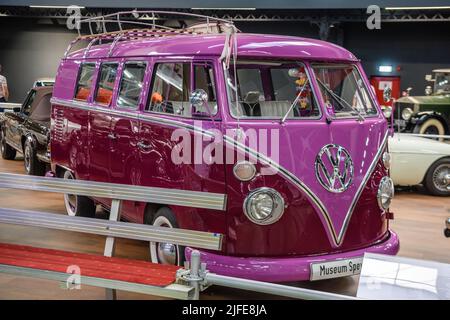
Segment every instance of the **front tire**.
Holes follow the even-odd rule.
[[[445,135],[445,128],[441,121],[438,121],[440,120],[434,118],[430,118],[420,125],[415,126],[413,133],[418,134],[424,134],[441,135]]]
[[[164,243],[150,242],[150,253],[151,261],[155,263],[181,266],[184,262],[185,258],[184,253],[185,247],[168,243]],[[152,224],[153,226],[173,228],[178,228],[178,225],[175,216],[171,210],[166,207],[161,207],[156,213],[153,219]]]
[[[3,159],[8,160],[14,160],[16,156],[16,150],[7,144],[4,134],[3,130],[0,129],[0,151]]]
[[[40,161],[39,160],[36,155],[36,151],[33,146],[33,144],[31,140],[27,139],[25,142],[24,149],[24,167],[27,174],[29,175],[44,176],[45,174],[46,165]]]
[[[88,198],[88,197],[69,194],[64,194],[64,201],[67,213],[70,216],[88,217],[93,218],[95,217],[96,206],[92,199]],[[69,171],[65,171],[63,177],[68,180],[75,179],[73,173]]]
[[[437,161],[430,167],[426,175],[425,182],[425,186],[429,193],[433,195],[440,196],[450,196],[450,158],[445,158]]]

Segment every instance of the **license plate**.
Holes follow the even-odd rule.
[[[328,279],[340,277],[356,275],[360,273],[362,268],[362,264],[363,258],[362,257],[358,258],[348,259],[329,261],[320,263],[311,263],[311,272],[310,279],[311,281],[318,280]]]
[[[399,120],[397,119],[393,122],[397,125],[402,126],[406,126],[406,121],[404,120]]]

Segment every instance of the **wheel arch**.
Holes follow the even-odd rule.
[[[143,219],[145,224],[152,224],[154,218],[158,210],[164,207],[166,207],[170,209],[173,212],[172,208],[168,205],[164,204],[151,203],[147,203],[145,206]],[[175,218],[176,216],[174,212]]]
[[[450,155],[446,155],[437,159],[431,163],[427,170],[426,170],[421,182],[422,185],[424,185],[426,181],[426,178],[430,170],[437,162],[442,160],[444,159],[448,159],[450,162]]]
[[[34,148],[36,146],[36,142],[37,140],[35,136],[31,133],[27,133],[23,135],[22,134],[21,141],[22,152],[24,152],[25,144],[26,140],[29,139],[32,143]]]
[[[442,114],[439,113],[434,111],[430,111],[432,112],[422,112],[417,114],[417,121],[415,125],[419,126],[426,122],[427,120],[431,119],[435,119],[441,122],[444,128],[445,132],[445,134],[450,134],[450,131],[449,124]]]

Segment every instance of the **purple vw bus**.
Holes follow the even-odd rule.
[[[207,24],[185,29],[153,28],[142,30],[126,30],[82,37],[90,45],[79,50],[69,50],[58,68],[52,101],[51,154],[52,170],[59,177],[123,184],[165,188],[168,192],[186,192],[186,201],[175,206],[157,203],[125,202],[122,208],[122,218],[137,223],[220,233],[225,236],[222,252],[200,251],[211,272],[244,278],[275,282],[324,279],[359,274],[364,252],[395,255],[399,249],[399,237],[388,227],[393,215],[389,208],[394,192],[389,173],[390,158],[387,147],[388,125],[372,91],[359,61],[351,52],[331,43],[296,37],[239,33],[230,22],[207,18]],[[190,258],[191,249],[164,243],[150,243],[151,261],[170,264],[181,264]],[[111,204],[105,199],[66,195],[65,202],[69,215],[94,216],[97,204],[108,209]],[[209,196],[224,195],[223,207],[218,208],[208,202]],[[201,200],[189,198],[189,191],[203,192]]]

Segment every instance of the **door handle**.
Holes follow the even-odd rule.
[[[145,143],[141,141],[142,142],[138,142],[137,145],[140,149],[147,150],[151,148],[151,145]]]
[[[113,133],[109,133],[108,136],[108,138],[112,140],[116,140],[117,138],[117,136]]]

